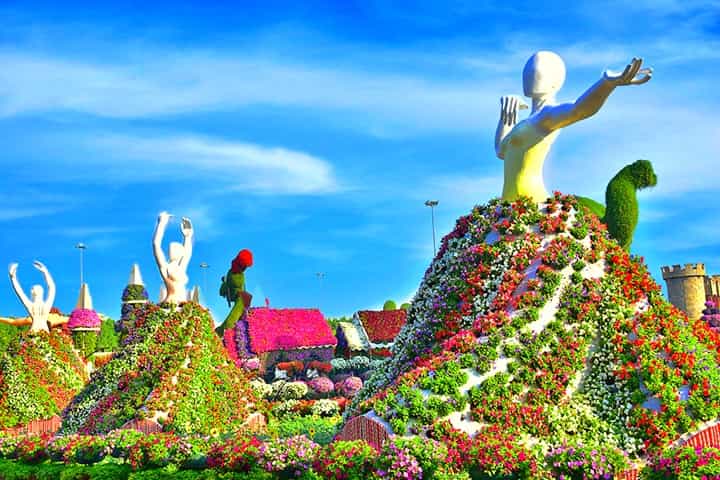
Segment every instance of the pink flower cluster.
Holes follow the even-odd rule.
[[[71,313],[67,326],[71,330],[78,328],[100,328],[101,324],[101,321],[97,313],[93,310],[76,308]]]

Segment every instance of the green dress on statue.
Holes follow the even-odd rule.
[[[245,291],[245,283],[244,272],[233,273],[231,268],[223,279],[220,289],[220,295],[226,299],[228,303],[232,308],[222,325],[217,329],[221,332],[226,329],[232,329],[243,316],[250,303],[252,297],[249,293]]]

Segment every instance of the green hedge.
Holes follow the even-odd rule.
[[[654,186],[658,182],[651,163],[647,160],[637,160],[637,161],[621,169],[609,183],[606,190],[606,211],[604,221],[607,225],[610,236],[618,241],[622,247],[628,250],[632,242],[634,233],[639,217],[639,211],[636,190]]]

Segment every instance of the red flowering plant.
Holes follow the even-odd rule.
[[[255,437],[249,437],[235,435],[214,443],[207,454],[207,466],[211,468],[227,471],[244,472],[248,472],[257,467],[265,445]]]

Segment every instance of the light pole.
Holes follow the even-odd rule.
[[[435,227],[434,220],[434,207],[438,205],[438,200],[426,200],[425,205],[431,208],[432,229],[433,247],[433,254],[435,257],[436,251]]]
[[[207,268],[209,268],[209,264],[205,262],[201,262],[198,266],[202,269],[203,275],[203,286],[205,293],[206,295],[208,291],[207,286]]]
[[[84,275],[83,255],[84,251],[87,247],[84,243],[80,242],[75,246],[80,252],[80,284],[81,288],[84,282]]]
[[[325,272],[316,272],[316,276],[318,280],[318,282],[319,298],[323,297],[322,296],[322,279],[326,276]],[[317,308],[320,308],[319,304]]]

